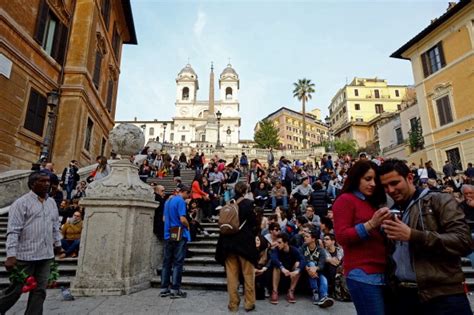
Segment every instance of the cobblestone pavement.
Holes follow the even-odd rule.
[[[60,290],[48,290],[48,296],[44,306],[44,314],[151,314],[228,314],[227,307],[227,293],[222,291],[213,291],[191,290],[187,291],[188,295],[186,299],[173,300],[169,298],[159,298],[159,289],[150,289],[126,296],[92,297],[77,297],[75,301],[62,301]],[[346,315],[356,314],[353,304],[349,302],[336,302],[332,308],[322,309],[312,304],[309,296],[297,296],[297,301],[294,305],[287,302],[282,294],[278,305],[271,305],[268,300],[257,301],[256,310],[249,314],[292,314],[296,315],[305,314],[323,314]],[[23,314],[26,306],[27,295],[25,293],[18,302],[7,314]],[[245,314],[242,297],[239,314]],[[470,295],[471,307],[474,307],[474,296]]]

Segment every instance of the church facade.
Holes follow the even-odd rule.
[[[198,100],[199,81],[198,76],[190,64],[187,64],[178,74],[176,78],[176,86],[175,115],[171,121],[158,120],[146,121],[116,121],[116,124],[125,123],[131,123],[143,129],[147,140],[195,146],[216,146],[219,138],[219,143],[224,146],[233,146],[239,144],[241,120],[240,115],[240,104],[238,98],[240,87],[240,81],[237,73],[229,63],[220,75],[218,82],[218,100],[215,99],[214,80],[214,70],[211,65],[209,96],[208,100]]]

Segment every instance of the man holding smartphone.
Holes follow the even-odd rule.
[[[392,285],[394,302],[393,308],[394,314],[400,314],[408,310],[414,314],[472,314],[469,302],[463,290],[464,273],[461,268],[461,257],[470,253],[472,243],[469,229],[463,212],[456,201],[450,194],[420,189],[413,184],[413,175],[406,164],[401,160],[391,159],[384,162],[379,170],[381,182],[386,192],[394,201],[396,207],[400,209],[401,218],[395,217],[391,220],[385,220],[382,226],[388,238],[394,241],[391,249],[392,253],[391,257],[395,263],[389,281]]]

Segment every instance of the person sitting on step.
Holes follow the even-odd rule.
[[[61,241],[61,245],[64,251],[64,252],[60,254],[59,258],[62,259],[70,256],[73,257],[77,257],[80,243],[80,239],[83,226],[83,222],[81,217],[81,213],[77,210],[69,220],[62,226],[61,230],[63,237]]]

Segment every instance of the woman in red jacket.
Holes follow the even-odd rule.
[[[197,174],[194,178],[191,188],[191,196],[192,200],[196,202],[198,206],[200,212],[198,215],[198,222],[201,222],[204,214],[203,210],[205,206],[203,202],[209,200],[209,195],[204,191],[203,190],[203,185],[202,176],[201,174]]]
[[[384,274],[386,263],[386,249],[384,243],[384,238],[380,230],[380,226],[383,220],[391,218],[389,209],[385,207],[378,209],[386,200],[385,194],[378,175],[377,165],[370,161],[358,161],[350,169],[342,189],[342,193],[336,200],[333,206],[334,225],[337,240],[342,246],[344,250],[344,272],[347,279],[347,285],[358,314],[364,314],[376,315],[385,313],[385,308],[383,296],[383,291],[385,283]]]

